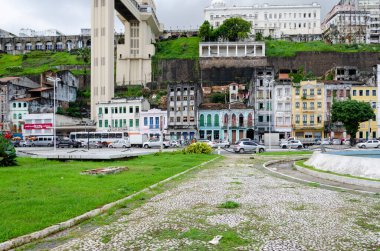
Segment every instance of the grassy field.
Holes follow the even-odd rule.
[[[67,52],[49,52],[35,51],[30,53],[26,54],[25,58],[21,55],[16,55],[0,54],[0,77],[5,76],[18,76],[33,75],[37,75],[48,70],[55,70],[55,66],[66,65],[84,65],[84,62],[79,58],[77,58],[77,55],[73,55]]]
[[[260,153],[257,155],[262,156],[284,156],[301,155],[306,155],[314,153],[310,151],[282,151],[280,152],[268,152]]]
[[[346,53],[369,52],[380,52],[380,45],[368,45],[364,44],[358,45],[350,45],[342,44],[330,45],[323,42],[322,41],[306,42],[301,43],[285,41],[277,40],[273,40],[269,41],[266,41],[266,55],[269,57],[288,57],[295,56],[297,52],[337,52]]]
[[[24,158],[18,158],[19,167],[0,168],[0,242],[45,228],[52,225],[69,219],[106,204],[125,197],[133,193],[215,157],[211,155],[185,155],[181,153],[166,153],[158,156],[150,155],[137,158],[127,161],[99,162],[81,162],[77,161],[63,162]],[[114,175],[102,176],[94,176],[80,175],[81,171],[110,166],[127,166],[129,171]]]
[[[156,43],[156,55],[153,57],[156,59],[197,59],[199,56],[199,46],[200,38],[197,37],[183,38],[184,37],[173,40],[164,41]]]

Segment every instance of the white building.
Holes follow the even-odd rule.
[[[291,136],[292,128],[292,120],[291,122],[292,115],[292,84],[289,79],[281,80],[275,83],[274,92],[274,103],[273,101],[274,109],[274,130],[280,134],[280,139],[286,139]]]
[[[48,113],[46,114],[25,114],[24,119],[25,123],[23,129],[23,135],[24,137],[35,136],[52,136],[53,134],[53,113]]]
[[[199,44],[199,56],[207,58],[208,57],[265,57],[265,43],[263,42],[219,42],[207,42]]]
[[[167,110],[152,109],[147,111],[142,111],[140,114],[140,121],[141,119],[140,128],[140,132],[143,134],[147,134],[149,138],[157,137],[158,138],[161,133],[166,134],[167,132]]]
[[[240,17],[252,23],[252,33],[260,33],[266,36],[271,36],[275,38],[288,37],[311,36],[315,36],[319,37],[321,34],[321,5],[316,3],[301,5],[274,5],[262,4],[264,5],[255,4],[251,6],[227,6],[224,0],[212,0],[210,7],[205,8],[204,12],[205,20],[209,21],[213,27],[218,27],[227,19],[233,17]]]
[[[12,125],[12,131],[21,133],[22,132],[25,116],[29,113],[28,110],[28,103],[21,100],[17,100],[19,101],[11,101],[9,104],[9,108],[8,121],[10,121]]]
[[[327,15],[322,25],[323,34],[325,39],[335,44],[340,43],[354,44],[361,43],[370,44],[370,11],[359,10],[353,5],[351,3],[347,4],[342,3],[333,7],[333,8]]]
[[[148,101],[141,97],[141,98],[128,99],[124,98],[120,99],[112,99],[111,101],[98,103],[96,106],[98,120],[97,123],[97,131],[139,131],[140,129],[140,115],[141,111],[146,111],[150,109],[150,105]]]
[[[32,29],[28,28],[22,28],[21,30],[20,28],[19,35],[21,37],[36,37],[53,36],[64,36],[65,34],[55,29],[51,29],[40,31],[36,31]]]

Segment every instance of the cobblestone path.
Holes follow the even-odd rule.
[[[261,169],[263,163],[258,160],[250,160],[249,156],[233,155],[223,160],[195,173],[176,186],[154,197],[127,215],[123,215],[114,222],[96,229],[55,248],[54,250],[197,250],[283,250],[380,250],[380,197],[363,195],[323,189],[310,184],[301,184],[270,176]],[[223,237],[218,245],[212,245],[208,242],[219,234]],[[235,208],[226,208],[220,205],[228,201],[233,202],[231,207],[239,206]]]

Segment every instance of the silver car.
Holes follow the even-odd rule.
[[[120,139],[122,140],[117,140],[112,143],[111,143],[107,146],[110,148],[130,148],[131,146],[131,144],[126,140]]]
[[[149,148],[156,147],[161,147],[161,141],[159,140],[150,140],[148,141],[143,143],[143,147],[147,149]],[[163,142],[163,147],[165,148],[169,148],[170,146],[170,142],[165,140]]]
[[[253,152],[258,152],[260,153],[265,152],[266,149],[265,146],[261,145],[259,145],[251,141],[244,141],[239,143],[233,147],[234,152],[238,153]]]
[[[303,147],[303,143],[302,145],[301,141],[297,140],[292,140],[285,142],[280,145],[281,148],[284,149],[291,148],[302,149]]]

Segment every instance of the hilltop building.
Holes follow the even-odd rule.
[[[252,34],[260,33],[264,36],[270,36],[273,38],[295,38],[299,40],[302,37],[311,40],[321,37],[321,5],[316,3],[301,5],[274,5],[262,4],[264,5],[255,4],[251,6],[227,6],[224,0],[213,0],[210,6],[204,9],[204,19],[210,22],[213,27],[218,27],[227,19],[233,17],[240,17],[252,23]]]

